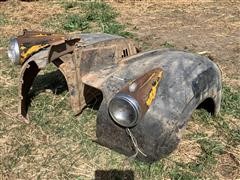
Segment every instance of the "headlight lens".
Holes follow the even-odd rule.
[[[12,38],[10,41],[10,43],[8,49],[8,56],[12,63],[17,64],[19,64],[20,56],[20,52],[19,45],[16,38]]]
[[[108,109],[111,116],[114,121],[118,124],[124,127],[130,127],[135,126],[141,115],[141,110],[139,104],[135,98],[126,94],[118,94],[110,101]]]

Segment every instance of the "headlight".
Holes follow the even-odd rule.
[[[20,62],[19,59],[20,61],[20,52],[19,45],[16,38],[12,38],[10,41],[10,43],[8,49],[8,56],[12,63],[17,64],[21,63]]]
[[[139,104],[137,100],[131,96],[127,95],[128,94],[119,93],[110,101],[108,109],[110,114],[110,115],[115,122],[120,125],[126,127],[131,127],[135,125],[140,118],[141,114],[141,109]]]

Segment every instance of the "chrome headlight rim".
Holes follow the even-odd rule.
[[[141,117],[141,108],[139,102],[133,97],[127,94],[123,93],[119,93],[115,95],[109,103],[108,108],[109,113],[113,121],[119,125],[127,128],[135,126]],[[123,102],[128,103],[129,107],[131,107],[131,111],[132,109],[135,116],[134,119],[128,121],[129,123],[124,122],[116,118],[114,114],[113,103],[119,101],[125,101]]]
[[[8,48],[8,56],[12,63],[16,65],[19,65],[20,63],[20,48],[18,43],[17,38],[14,37],[10,39],[10,42]]]

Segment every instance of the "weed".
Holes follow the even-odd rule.
[[[181,168],[177,166],[173,169],[171,169],[173,170],[169,172],[169,175],[172,180],[193,180],[200,179],[200,178],[193,174],[194,173],[188,172],[187,172],[181,169]]]
[[[222,154],[225,153],[226,148],[221,142],[217,140],[217,138],[212,137],[208,137],[207,134],[196,132],[195,133],[189,134],[185,137],[191,139],[192,141],[196,141],[200,146],[202,152],[201,153],[195,160],[188,163],[180,162],[175,162],[174,160],[175,166],[175,168],[170,172],[170,176],[174,179],[201,179],[205,177],[209,177],[214,177],[214,172],[213,174],[211,170],[215,167],[218,160],[217,161],[217,156]],[[207,176],[206,175],[207,171],[208,172]]]
[[[215,159],[217,154],[221,154],[225,152],[224,151],[225,147],[219,142],[215,140],[211,139],[209,139],[205,134],[201,134],[197,133],[192,135],[192,138],[197,141],[200,145],[202,150],[202,153],[198,159],[196,163],[190,163],[189,166],[190,169],[195,172],[200,172],[208,168],[212,165],[213,165],[218,161]]]
[[[149,171],[150,176],[149,174],[149,179],[153,179],[157,177],[160,179],[164,179],[164,175],[165,177],[167,173],[165,172],[167,172],[166,167],[167,167],[165,162],[164,160],[160,160],[160,161],[155,163],[151,165],[149,170],[150,172]]]
[[[223,135],[224,136],[228,139],[228,143],[232,145],[238,145],[240,141],[239,136],[240,138],[239,127],[236,127],[236,129],[231,128],[226,120],[225,115],[229,115],[233,117],[239,118],[240,106],[239,108],[240,100],[240,91],[238,90],[233,91],[232,89],[227,86],[223,86],[223,93],[222,95],[223,97],[221,105],[221,109],[220,114],[215,117],[211,116],[211,114],[210,114],[204,110],[196,110],[193,114],[193,119],[200,123],[205,125],[206,126],[214,126],[218,133]]]
[[[0,27],[5,25],[9,22],[8,21],[5,15],[1,13],[0,14]]]
[[[240,127],[236,128],[238,129],[233,129],[229,130],[228,134],[230,135],[227,137],[227,140],[230,145],[236,146],[240,144]]]
[[[0,40],[0,47],[6,47],[8,43],[8,38],[4,37],[3,36]]]
[[[76,31],[89,32],[99,31],[106,33],[113,34],[117,34],[123,36],[131,36],[133,35],[125,30],[125,26],[117,22],[116,18],[118,14],[115,9],[103,2],[80,2],[75,1],[71,2],[67,2],[63,3],[66,11],[65,14],[59,14],[44,21],[42,26],[49,27],[57,31],[66,31],[71,32]],[[74,8],[74,12],[71,12],[72,8]]]
[[[167,48],[174,48],[175,46],[171,43],[167,41],[166,41],[160,46]]]
[[[223,93],[222,108],[219,116],[213,117],[207,112],[203,110],[196,110],[193,115],[193,119],[198,123],[202,124],[207,127],[215,127],[217,132],[210,138],[205,134],[197,132],[189,135],[190,139],[195,140],[200,145],[202,150],[202,154],[198,158],[196,162],[191,162],[183,166],[192,172],[201,173],[203,174],[208,171],[211,174],[209,170],[217,163],[217,158],[216,160],[217,155],[224,154],[229,145],[235,146],[239,145],[239,140],[240,136],[239,127],[237,129],[233,129],[226,120],[225,116],[230,115],[233,117],[239,118],[239,102],[240,104],[239,97],[240,95],[238,90],[234,91],[225,85],[223,88]],[[219,141],[216,140],[220,136],[227,138],[227,145],[223,144]]]
[[[240,118],[240,90],[237,90],[233,91],[230,87],[226,86],[223,86],[223,90],[222,107],[222,111],[220,111],[224,114],[232,115],[233,117]]]
[[[73,14],[68,16],[67,16],[65,20],[64,27],[65,30],[70,31],[74,31],[76,30],[83,31],[89,28],[89,23],[86,18],[86,17],[78,15],[79,14]]]
[[[213,119],[214,119],[211,114],[206,111],[202,109],[198,110],[199,109],[195,110],[195,111],[192,116],[193,116],[193,119],[207,125],[213,124]]]
[[[13,156],[6,156],[2,161],[2,162],[4,169],[0,170],[4,172],[1,173],[5,173],[11,171],[11,169],[12,169],[16,166],[19,161],[17,157]]]
[[[89,21],[95,21],[103,23],[106,23],[115,21],[115,20],[118,15],[118,13],[109,5],[105,3],[101,2],[91,2],[93,3],[89,3],[83,4],[84,9],[85,7],[85,12],[86,16]]]
[[[151,165],[144,162],[136,161],[133,163],[135,170],[135,171],[139,172],[140,177],[143,179],[150,179],[151,173],[150,168],[151,170]]]

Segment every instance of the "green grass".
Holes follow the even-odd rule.
[[[0,13],[0,27],[7,24],[8,22],[7,18],[6,17],[3,13]]]
[[[198,177],[192,173],[190,172],[186,172],[186,170],[183,170],[179,167],[174,167],[176,168],[172,169],[173,170],[169,172],[169,175],[172,180],[191,180],[200,179],[202,178]]]
[[[196,110],[193,116],[196,121],[206,126],[213,126],[217,131],[219,135],[223,136],[227,139],[228,143],[235,146],[240,143],[240,130],[239,123],[234,125],[233,127],[230,127],[230,123],[227,121],[226,116],[228,116],[239,119],[240,117],[240,90],[238,89],[235,90],[225,85],[223,87],[222,96],[221,109],[220,114],[215,117],[211,116],[210,114],[203,110]]]
[[[117,11],[107,4],[103,2],[85,2],[71,1],[69,2],[62,2],[62,5],[65,9],[65,13],[56,15],[48,19],[43,22],[43,26],[46,27],[51,28],[56,31],[65,32],[63,31],[70,32],[76,31],[87,32],[102,32],[112,34],[116,34],[124,36],[131,36],[133,35],[125,30],[125,26],[117,22],[116,18],[118,15]]]
[[[232,88],[225,86],[224,85],[223,91],[222,108],[222,113],[225,114],[231,115],[236,118],[240,119],[240,90],[233,90]]]
[[[196,133],[191,135],[193,140],[196,140],[197,143],[200,144],[201,150],[202,148],[202,153],[199,157],[197,161],[193,163],[190,163],[187,165],[190,170],[197,173],[205,171],[205,172],[209,170],[214,165],[217,163],[216,155],[224,153],[224,149],[225,149],[224,145],[220,142],[211,138],[207,137],[207,135],[203,134]]]
[[[6,15],[0,12],[0,27],[3,26],[7,25],[9,23],[7,19]],[[3,35],[0,39],[0,47],[6,47],[8,39],[6,38],[8,37],[3,37]]]
[[[167,48],[174,48],[176,46],[171,43],[167,41],[166,41],[160,46]]]
[[[70,14],[72,15],[68,15],[66,18],[64,26],[63,26],[65,30],[70,31],[74,31],[78,30],[79,31],[83,31],[87,29],[89,29],[89,21],[85,18],[87,17],[81,16],[78,14]]]
[[[3,36],[0,40],[0,47],[7,47],[9,40],[8,38],[4,37]]]

